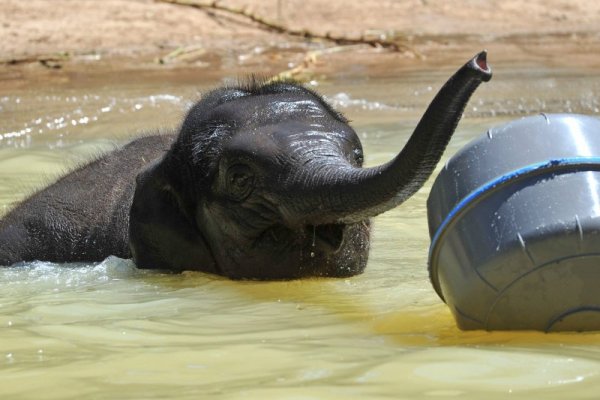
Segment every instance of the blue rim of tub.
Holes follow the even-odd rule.
[[[513,171],[508,172],[489,181],[474,190],[459,201],[456,205],[446,216],[437,229],[432,238],[429,253],[428,261],[429,276],[435,290],[440,298],[445,301],[436,272],[438,265],[434,262],[437,258],[439,246],[441,239],[453,223],[458,220],[461,215],[469,211],[471,207],[498,190],[506,186],[527,178],[546,173],[559,174],[576,172],[581,171],[600,171],[600,157],[570,157],[568,158],[554,159],[547,161],[531,164]]]

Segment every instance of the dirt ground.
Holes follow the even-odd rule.
[[[423,62],[443,63],[449,60],[463,59],[486,47],[495,62],[543,63],[552,65],[575,64],[587,68],[600,68],[600,2],[593,0],[462,0],[458,1],[434,0],[328,0],[222,0],[217,4],[232,7],[242,7],[248,12],[294,29],[303,29],[318,33],[356,38],[360,36],[396,40],[403,50],[399,52],[364,45],[344,47],[325,41],[312,41],[262,29],[249,19],[220,11],[203,10],[151,0],[0,0],[0,84],[63,72],[113,71],[117,69],[200,68],[209,71],[229,69],[236,73],[257,71],[272,74],[291,69],[332,71],[355,62],[384,74],[388,65],[412,65]]]

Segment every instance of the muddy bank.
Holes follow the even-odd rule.
[[[344,69],[350,74],[396,74],[404,68],[418,68],[420,63],[453,64],[486,47],[494,64],[511,63],[530,65],[600,67],[600,3],[589,0],[485,1],[467,0],[451,3],[440,0],[383,1],[369,2],[350,0],[325,2],[317,0],[225,0],[218,3],[230,7],[242,7],[249,13],[294,29],[354,38],[365,37],[395,40],[403,46],[399,52],[362,45],[339,47],[334,43],[321,40],[307,40],[265,30],[247,18],[220,11],[202,10],[151,0],[108,0],[100,2],[92,0],[1,0],[0,29],[0,79],[4,87],[33,81],[68,80],[75,76],[120,72],[125,80],[129,71],[172,68],[197,70],[202,80],[210,80],[223,75],[240,76],[250,73],[269,76],[288,70],[300,78],[321,77]]]

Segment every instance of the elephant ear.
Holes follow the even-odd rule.
[[[136,180],[136,188],[130,212],[129,243],[134,262],[140,268],[161,269],[174,271],[195,270],[216,273],[216,265],[206,242],[197,228],[193,217],[186,210],[180,196],[170,184],[161,171],[160,163],[153,163],[139,174]]]

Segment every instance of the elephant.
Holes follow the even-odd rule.
[[[292,81],[262,82],[255,79],[243,84],[218,88],[205,95],[189,110],[177,132],[141,137],[78,168],[26,199],[6,214],[0,222],[0,265],[9,266],[22,261],[81,262],[99,262],[110,256],[132,258],[137,267],[177,272],[193,270],[216,274],[233,279],[282,280],[310,277],[347,277],[362,273],[366,267],[370,243],[370,218],[396,207],[422,187],[439,161],[461,117],[467,102],[480,83],[492,79],[484,50],[471,59],[449,79],[432,101],[404,147],[396,157],[383,165],[364,168],[362,144],[346,118],[312,90]]]

